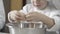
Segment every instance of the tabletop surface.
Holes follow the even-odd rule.
[[[1,33],[0,31],[0,34],[10,34],[8,33]]]

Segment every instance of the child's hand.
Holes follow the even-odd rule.
[[[41,21],[42,19],[42,14],[41,14],[37,12],[30,12],[30,13],[26,15],[26,20],[29,21]]]
[[[41,22],[45,24],[49,27],[47,28],[51,28],[54,24],[54,20],[43,14],[36,12],[30,12],[30,13],[26,15],[27,22],[28,21],[32,21],[30,22],[35,21],[43,21]]]
[[[21,13],[16,10],[13,10],[15,11],[10,11],[12,12],[8,13],[8,18],[10,22],[12,21],[13,22],[22,21],[20,20],[25,20],[25,16],[24,13]]]

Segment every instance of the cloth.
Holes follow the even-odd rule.
[[[2,29],[5,23],[5,12],[3,2],[3,0],[0,0],[0,31]]]

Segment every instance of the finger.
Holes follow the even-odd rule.
[[[16,16],[21,17],[25,17],[25,14],[21,13],[17,13],[19,14],[16,14]]]
[[[9,16],[8,18],[9,22],[14,22],[16,20],[14,20]]]
[[[36,17],[37,14],[31,13],[29,14],[27,14],[26,17]]]
[[[33,21],[33,18],[28,18],[25,20],[29,21]]]
[[[25,20],[25,17],[21,17],[17,16],[16,17],[15,16],[16,20]]]
[[[27,15],[27,17],[25,18],[29,19],[33,19],[37,18],[36,15]]]
[[[21,15],[17,14],[15,14],[17,18],[17,15],[19,17],[23,17]]]
[[[27,13],[30,14],[34,14],[39,12],[29,12],[31,13]]]

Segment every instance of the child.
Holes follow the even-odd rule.
[[[49,6],[48,1],[46,0],[31,0],[31,4],[27,4],[27,5],[23,7],[23,9],[19,11],[19,12],[15,10],[10,12],[8,15],[8,18],[10,22],[16,22],[20,20],[25,20],[25,18],[23,17],[27,16],[26,20],[29,21],[41,21],[48,26],[46,27],[50,29],[48,29],[46,30],[53,31],[58,31],[60,29],[59,25],[60,27],[60,12],[54,8]]]

